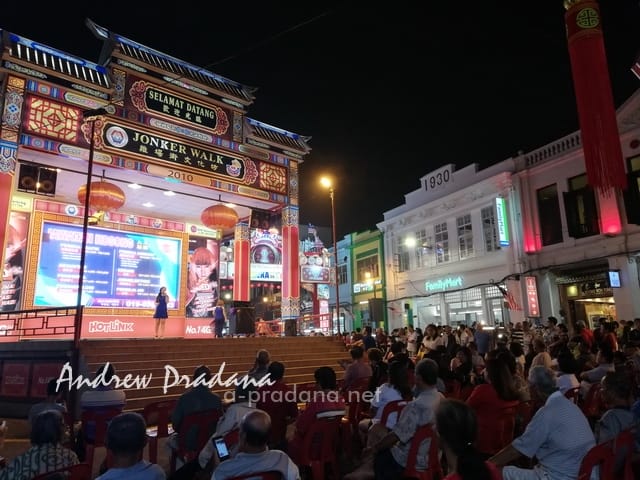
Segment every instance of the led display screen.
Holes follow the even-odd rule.
[[[169,309],[179,308],[179,285],[181,266],[181,240],[146,234],[97,228],[89,228],[87,233],[82,304],[91,307],[154,309],[156,296],[161,286],[166,286],[170,301]],[[44,221],[39,253],[33,306],[69,306],[77,304],[78,282],[82,244],[82,226],[49,222]]]

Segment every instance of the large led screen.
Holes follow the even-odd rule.
[[[82,304],[90,307],[133,308],[151,309],[155,307],[155,299],[161,286],[166,287],[170,299],[169,308],[178,308],[179,283],[181,264],[181,240],[131,232],[89,228],[87,235]],[[77,304],[78,282],[82,242],[82,226],[63,224],[44,221],[38,261],[34,301],[34,306],[68,306]]]

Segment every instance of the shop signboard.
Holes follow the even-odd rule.
[[[2,380],[0,384],[0,395],[4,396],[19,397],[26,397],[28,390],[29,371],[32,364],[28,361],[22,361],[18,362],[8,361],[4,363],[2,371]]]
[[[534,276],[525,276],[525,282],[527,299],[528,311],[529,317],[540,317],[539,305],[537,288],[536,277]]]
[[[498,231],[498,236],[499,242],[501,246],[509,246],[510,242],[509,237],[508,223],[506,211],[506,207],[505,200],[501,197],[497,197],[496,200],[497,227]]]

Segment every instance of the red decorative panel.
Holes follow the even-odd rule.
[[[25,121],[25,128],[29,131],[71,143],[76,143],[78,136],[80,117],[80,110],[45,99],[34,97],[29,97],[27,101]]]
[[[0,395],[6,396],[25,397],[27,396],[28,388],[29,372],[31,364],[28,360],[23,362],[5,362],[2,371],[2,382],[0,385]]]

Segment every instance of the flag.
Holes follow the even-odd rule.
[[[512,293],[501,287],[499,288],[505,300],[506,305],[509,311],[522,311],[523,309],[518,303]]]

